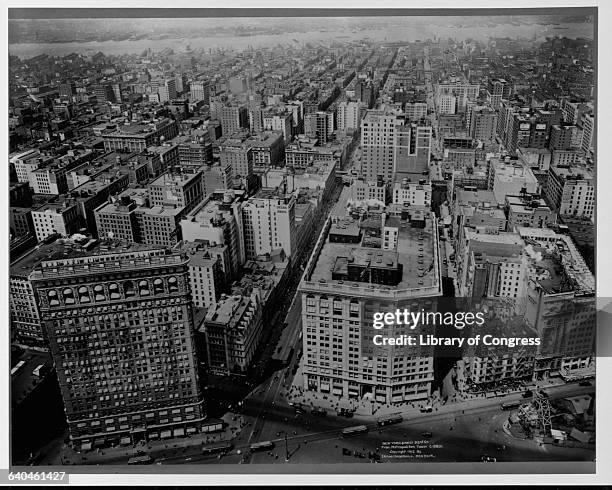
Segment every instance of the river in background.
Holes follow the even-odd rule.
[[[437,16],[436,25],[426,22],[426,18],[415,18],[413,22],[403,26],[392,25],[386,28],[364,28],[358,29],[341,25],[337,28],[314,29],[307,32],[291,32],[279,34],[260,34],[236,36],[209,36],[167,39],[149,39],[91,42],[29,43],[9,44],[9,53],[26,59],[42,54],[57,55],[63,56],[72,53],[91,54],[100,51],[107,55],[139,54],[150,47],[154,52],[169,48],[177,52],[184,52],[188,45],[192,50],[229,49],[240,51],[250,47],[256,48],[292,45],[297,48],[306,43],[319,44],[328,44],[334,41],[341,42],[357,41],[366,39],[372,41],[413,41],[436,37],[441,38],[452,38],[459,41],[467,39],[485,40],[492,37],[501,37],[539,39],[549,36],[583,37],[593,39],[594,23],[564,23],[559,25],[527,24],[518,25],[506,24],[493,25],[485,23],[481,26],[443,25],[443,20]],[[316,18],[309,18],[308,22],[316,24]]]

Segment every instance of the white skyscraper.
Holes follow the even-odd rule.
[[[247,260],[253,259],[260,255],[269,253],[282,247],[287,256],[294,254],[296,246],[295,199],[293,195],[280,193],[275,189],[264,188],[243,205],[243,220],[246,254]]]
[[[346,101],[338,104],[337,115],[337,129],[340,131],[346,131],[352,129],[358,129],[360,125],[360,122],[364,115],[366,110],[365,105],[360,102],[350,102]]]

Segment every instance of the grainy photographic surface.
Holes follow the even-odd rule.
[[[339,11],[243,10],[232,14],[201,10],[138,11],[116,8],[111,15],[95,9],[9,9],[9,43],[11,455],[12,465],[100,472],[147,464],[146,471],[241,472],[456,472],[594,472],[595,455],[595,357],[596,319],[594,257],[596,197],[596,8],[535,11]]]

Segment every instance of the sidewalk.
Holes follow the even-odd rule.
[[[229,413],[220,418],[228,425],[221,432],[197,434],[183,438],[177,438],[144,442],[133,446],[119,446],[99,449],[83,452],[76,452],[65,443],[55,461],[49,464],[66,465],[87,465],[108,463],[126,464],[129,458],[136,455],[138,451],[144,452],[155,458],[177,456],[185,449],[217,442],[232,440],[247,423],[241,415]]]
[[[500,391],[476,394],[466,393],[457,393],[451,397],[444,403],[435,394],[427,400],[422,400],[410,402],[404,402],[395,405],[381,404],[371,400],[357,400],[309,391],[303,388],[302,364],[301,363],[286,397],[287,401],[313,408],[318,407],[334,412],[339,408],[347,408],[353,410],[357,417],[375,419],[382,416],[401,414],[408,418],[422,415],[421,408],[430,405],[435,413],[448,413],[502,403],[505,398],[522,399],[522,393],[527,389],[534,389],[533,385],[527,384],[524,389],[520,389],[504,392]],[[567,385],[560,379],[551,379],[546,382],[539,382],[540,388],[552,388]]]
[[[286,397],[287,401],[313,408],[318,407],[334,412],[340,408],[345,408],[353,411],[355,415],[365,417],[376,417],[400,413],[404,410],[409,409],[419,409],[428,405],[435,406],[441,404],[436,395],[432,395],[429,399],[410,402],[405,402],[395,405],[382,404],[371,400],[360,400],[309,391],[303,388],[302,365],[300,361],[300,366],[297,371],[292,384]]]

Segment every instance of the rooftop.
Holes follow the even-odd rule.
[[[206,323],[212,323],[224,325],[228,327],[232,327],[232,319],[234,323],[240,319],[244,311],[248,306],[250,302],[250,298],[239,295],[232,295],[234,296],[229,296],[224,299],[222,298],[209,309],[206,316]]]
[[[498,204],[492,191],[484,190],[478,190],[474,191],[470,190],[466,190],[462,188],[458,188],[456,191],[455,201],[459,206],[464,205],[470,205],[475,206],[479,204],[487,205],[488,204],[492,207],[496,207]]]
[[[105,240],[99,241],[87,237],[75,235],[71,238],[59,239],[54,242],[47,244],[42,244],[22,257],[13,262],[10,266],[10,275],[13,277],[19,277],[26,278],[38,264],[46,260],[58,260],[73,257],[80,257],[95,254],[99,254],[102,249],[121,251],[129,251],[141,249],[151,249],[159,247],[129,243],[121,240]]]
[[[139,206],[137,210],[139,212],[142,214],[168,217],[173,217],[182,214],[185,207],[154,206],[150,207],[143,206]]]
[[[48,202],[44,204],[40,207],[31,211],[34,213],[42,212],[47,213],[51,213],[53,212],[62,213],[73,208],[76,204],[75,200],[65,199],[60,200],[52,202]]]
[[[594,178],[592,172],[588,169],[584,167],[580,166],[554,166],[550,168],[552,168],[556,174],[565,178],[569,180],[591,180]]]
[[[66,257],[58,258],[54,257],[50,258],[36,266],[30,277],[33,280],[51,279],[66,276],[73,276],[93,274],[106,272],[145,269],[185,263],[187,259],[185,255],[171,252],[165,248],[148,245],[140,245],[127,242],[111,241],[106,240],[100,243],[98,250],[92,253],[82,249],[75,249]]]
[[[331,292],[345,290],[345,294],[358,295],[369,295],[399,297],[403,295],[414,296],[436,296],[441,294],[440,275],[438,252],[437,227],[432,214],[426,214],[423,228],[416,227],[418,222],[411,223],[409,219],[391,218],[391,224],[397,221],[398,231],[397,249],[391,251],[363,245],[375,242],[368,239],[369,233],[365,232],[360,245],[330,242],[329,235],[332,225],[330,220],[319,240],[307,269],[305,280],[302,284],[302,289],[327,289]],[[351,258],[357,263],[365,266],[369,264],[395,268],[401,263],[403,270],[400,282],[395,286],[389,286],[360,282],[337,281],[332,279],[332,271]],[[380,232],[382,230],[382,220],[378,220]]]
[[[117,130],[103,135],[106,137],[116,137],[120,136],[139,137],[144,137],[156,131],[162,127],[165,126],[171,122],[171,120],[163,117],[161,120],[148,122],[132,123],[117,126]]]
[[[198,178],[200,172],[194,173],[172,172],[166,172],[150,183],[149,186],[157,186],[180,185],[185,184],[193,180]]]

